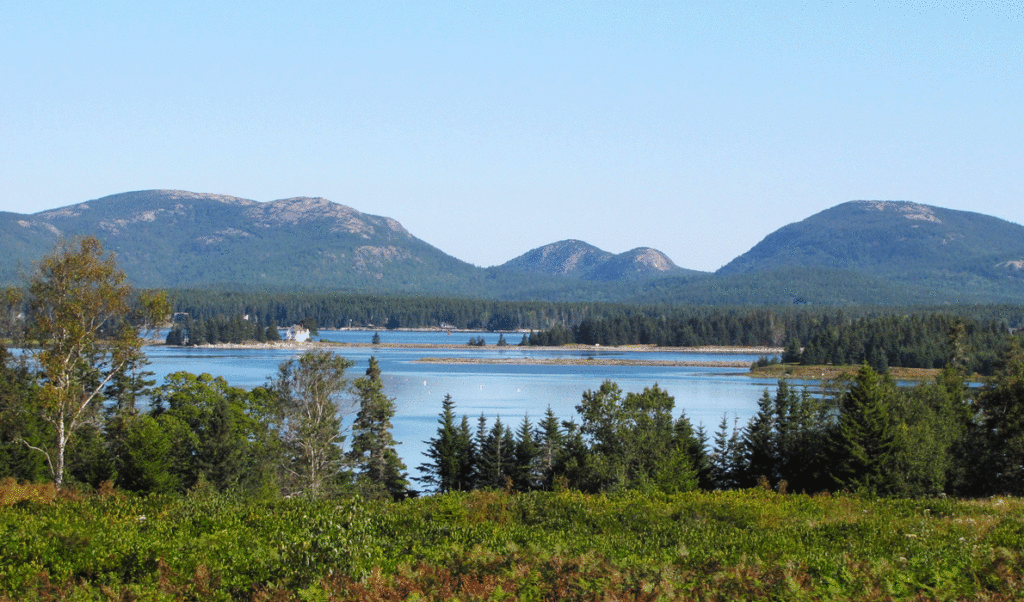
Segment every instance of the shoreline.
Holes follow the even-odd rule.
[[[695,353],[717,355],[778,355],[783,352],[783,348],[761,347],[740,347],[718,346],[696,347],[659,347],[651,345],[593,346],[576,344],[560,346],[523,346],[515,345],[501,346],[493,345],[479,346],[464,344],[392,343],[369,344],[321,341],[273,341],[273,342],[222,343],[191,346],[196,349],[283,349],[356,348],[448,349],[477,350],[481,351],[514,349],[520,351],[591,351],[612,350],[617,351],[661,353]],[[191,348],[187,346],[168,345],[155,341],[148,344],[156,346]],[[600,361],[599,357],[592,361]],[[655,362],[664,360],[649,360]]]
[[[580,351],[614,350],[641,353],[692,353],[723,356],[738,355],[777,355],[783,353],[781,348],[712,346],[704,347],[658,347],[651,345],[628,345],[612,347],[580,345],[576,344],[554,347],[508,345],[504,346],[488,345],[483,347],[463,344],[389,343],[372,344],[319,341],[275,341],[266,343],[216,344],[198,345],[190,348],[199,349],[300,350],[342,348],[376,348],[438,350],[454,349],[471,351],[506,350],[513,349],[528,353],[532,351],[543,352],[575,350]],[[589,366],[636,366],[728,368],[751,368],[751,362],[725,359],[708,361],[625,359],[595,356],[568,358],[519,357],[515,358],[473,357],[434,357],[415,358],[414,363],[440,364],[505,365],[566,365]]]
[[[424,357],[416,360],[412,363],[449,364],[493,365],[568,365],[591,366],[641,366],[674,367],[750,368],[750,362],[731,361],[683,361],[661,360],[629,360],[609,358],[604,359],[591,357],[585,358],[463,358],[441,357]]]

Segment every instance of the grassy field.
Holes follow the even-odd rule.
[[[7,481],[0,496],[0,599],[7,600],[750,600],[1007,600],[1024,598],[1024,501],[1015,498],[898,500],[837,496],[786,495],[759,489],[724,493],[587,495],[574,492],[515,494],[484,492],[439,495],[395,503],[344,500],[246,500],[197,491],[182,497],[135,497],[108,490],[100,494],[56,496],[52,488],[19,486]]]

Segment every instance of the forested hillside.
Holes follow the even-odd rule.
[[[763,241],[713,274],[680,268],[658,250],[642,247],[615,255],[581,241],[568,240],[542,246],[496,267],[477,267],[450,256],[404,229],[394,218],[371,215],[326,199],[301,197],[262,203],[224,195],[162,190],[123,193],[32,215],[0,214],[0,253],[9,260],[0,265],[0,282],[13,283],[61,237],[94,236],[115,252],[133,285],[145,287],[302,292],[325,290],[384,295],[440,295],[487,299],[685,304],[800,305],[890,305],[1024,302],[1024,227],[993,217],[905,202],[859,201],[845,203],[768,234]]]

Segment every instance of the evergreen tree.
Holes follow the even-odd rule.
[[[37,404],[38,387],[24,357],[14,357],[0,342],[0,479],[10,477],[20,481],[39,482],[51,476],[43,455],[36,452],[32,449],[41,446],[52,436],[52,426],[37,414],[24,410]]]
[[[429,446],[425,454],[429,460],[418,466],[422,476],[415,479],[429,486],[438,493],[460,490],[459,483],[460,464],[464,450],[460,449],[460,435],[454,411],[455,405],[450,395],[446,395],[442,402],[442,409],[438,421],[439,425],[436,436],[425,442]]]
[[[541,451],[534,437],[533,425],[525,415],[516,432],[514,455],[514,464],[513,485],[517,491],[525,492],[538,488],[541,483],[542,476],[538,466]]]
[[[542,477],[543,486],[547,489],[551,489],[556,464],[562,452],[564,441],[564,435],[558,419],[549,405],[539,426],[538,441],[540,470]]]
[[[710,460],[711,464],[711,480],[713,489],[728,490],[740,487],[744,467],[743,448],[741,436],[741,430],[737,428],[738,417],[735,419],[730,434],[727,414],[724,414],[714,438],[714,445]]]
[[[895,434],[889,410],[895,395],[895,385],[890,378],[880,376],[865,363],[858,372],[846,393],[840,398],[838,422],[831,439],[832,465],[832,475],[837,485],[855,491],[874,493],[885,493],[889,485],[889,466],[895,446]]]
[[[985,477],[981,486],[984,494],[997,494],[1024,495],[1024,349],[1015,338],[1001,360],[994,379],[985,385],[977,400],[978,428],[974,439],[983,451],[984,464],[977,467]]]
[[[459,451],[458,476],[456,483],[457,490],[464,491],[470,491],[476,487],[477,479],[477,468],[478,452],[473,439],[473,435],[469,419],[465,414],[461,419],[457,433],[457,446]]]
[[[356,469],[359,476],[374,486],[381,487],[395,499],[402,499],[407,493],[409,483],[404,472],[406,468],[395,451],[391,420],[395,411],[394,401],[384,395],[380,369],[375,357],[371,356],[365,378],[356,379],[353,384],[359,399],[359,410],[353,426],[353,441],[349,457]]]
[[[180,489],[180,482],[175,467],[175,458],[172,441],[158,419],[148,415],[141,415],[123,423],[124,432],[123,441],[118,457],[117,486],[128,491],[148,493],[171,493]]]
[[[758,402],[758,411],[750,420],[744,430],[742,444],[744,460],[740,486],[751,487],[763,479],[774,483],[779,477],[778,473],[779,463],[776,432],[776,416],[773,400],[766,388]]]
[[[477,488],[505,489],[513,481],[516,473],[515,442],[512,432],[502,422],[499,415],[494,423],[480,447],[478,470],[478,477]]]
[[[273,342],[280,341],[281,338],[278,326],[275,320],[271,318],[265,330],[265,335],[267,342]]]

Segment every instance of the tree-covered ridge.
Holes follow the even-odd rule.
[[[392,218],[371,215],[321,198],[302,197],[262,203],[223,195],[156,190],[120,194],[33,215],[0,214],[0,253],[10,260],[0,266],[0,282],[14,282],[62,236],[94,235],[117,255],[133,286],[161,288],[231,287],[235,289],[332,290],[390,295],[442,295],[489,299],[688,304],[782,305],[808,303],[823,305],[1023,302],[1024,295],[1024,226],[977,214],[903,202],[857,201],[843,204],[769,234],[761,243],[713,274],[679,269],[662,253],[642,246],[616,256],[579,241],[562,241],[535,249],[502,265],[483,269],[456,259],[411,234]]]
[[[34,257],[42,256],[59,236],[95,236],[101,238],[107,248],[117,253],[120,264],[136,286],[155,287],[212,286],[226,284],[249,286],[343,286],[377,290],[440,290],[467,279],[479,271],[412,236],[393,219],[363,213],[324,199],[303,197],[262,203],[228,196],[163,190],[153,190],[120,194],[29,216],[8,225],[12,229],[33,229],[42,234],[33,243]],[[17,240],[5,239],[3,247],[16,246]],[[16,278],[16,272],[2,274],[6,280]]]
[[[501,265],[500,269],[535,274],[542,274],[594,281],[648,280],[668,275],[695,274],[699,272],[679,268],[663,253],[651,248],[638,248],[615,255],[578,240],[566,240],[549,244],[530,251]]]
[[[973,274],[980,280],[1014,279],[1020,286],[1022,274],[1006,268],[1005,262],[1024,259],[1024,227],[991,216],[900,201],[851,201],[826,210],[799,222],[785,226],[768,236],[760,243],[719,270],[722,275],[769,270],[781,267],[819,267],[840,269],[895,278],[913,284],[956,283],[972,284],[964,275]]]

